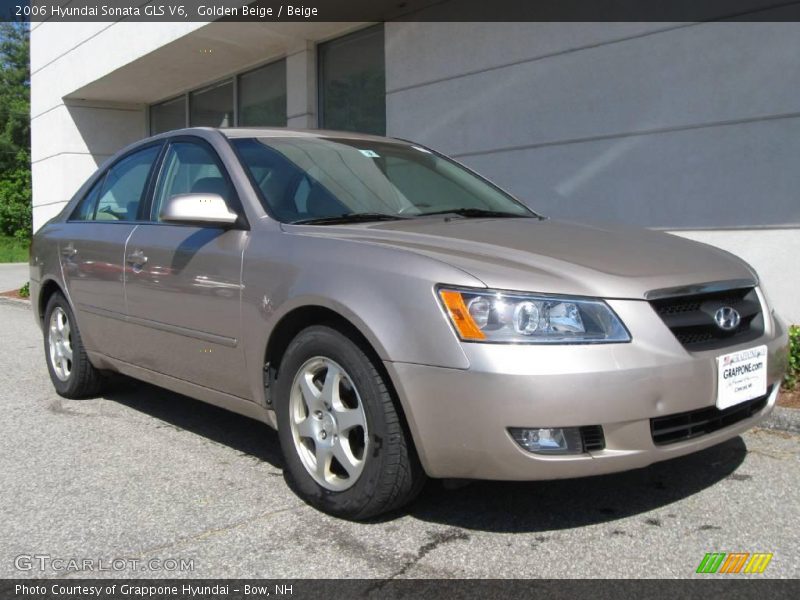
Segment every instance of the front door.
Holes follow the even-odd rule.
[[[213,149],[202,142],[179,141],[169,144],[154,193],[149,223],[139,225],[131,235],[126,248],[127,274],[125,293],[130,331],[127,360],[137,365],[212,389],[247,398],[252,395],[247,384],[240,315],[242,256],[250,232],[244,230],[170,224],[159,220],[160,210],[165,198],[184,193],[215,193],[223,196],[234,210],[238,205],[230,181]]]

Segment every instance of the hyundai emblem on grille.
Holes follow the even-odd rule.
[[[737,328],[741,320],[740,314],[733,308],[729,306],[725,306],[718,309],[715,314],[715,322],[720,329],[727,331],[731,331]]]

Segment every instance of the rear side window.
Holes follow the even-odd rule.
[[[151,214],[151,219],[159,221],[162,207],[167,199],[177,195],[195,193],[217,194],[223,197],[232,208],[236,208],[236,203],[229,183],[218,160],[212,150],[201,144],[189,142],[176,142],[171,145],[165,157],[154,198]]]
[[[104,182],[105,177],[101,176],[80,202],[71,215],[70,220],[86,221],[94,219],[94,214],[99,196]]]
[[[100,195],[95,213],[95,220],[135,221],[138,217],[138,209],[144,195],[146,183],[153,164],[160,150],[159,146],[152,146],[127,157],[112,167],[106,176],[103,190]]]
[[[160,146],[152,146],[129,155],[115,164],[91,189],[79,204],[70,220],[94,221],[135,221],[138,217],[138,210],[143,198],[148,178],[154,162],[160,150]]]

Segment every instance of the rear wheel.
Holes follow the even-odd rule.
[[[47,303],[44,322],[44,347],[49,374],[57,393],[66,398],[83,398],[96,395],[102,390],[103,376],[89,361],[71,308],[61,293],[55,293]]]
[[[410,501],[419,491],[425,478],[413,448],[410,444],[384,377],[365,353],[353,340],[331,327],[315,326],[302,331],[289,345],[280,366],[276,387],[276,406],[280,439],[287,465],[287,479],[296,493],[313,506],[336,516],[353,519],[364,519],[397,508]]]

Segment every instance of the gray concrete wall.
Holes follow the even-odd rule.
[[[34,230],[59,213],[64,205],[99,165],[125,145],[146,136],[145,106],[128,106],[95,102],[72,102],[66,101],[36,116],[31,122],[32,152],[33,220]]]
[[[455,157],[493,179],[545,214],[568,219],[613,221],[672,230],[698,230],[693,237],[740,251],[763,275],[782,314],[800,323],[800,265],[791,257],[800,255],[800,148],[800,23],[719,23],[696,24],[635,23],[391,23],[386,26],[387,93],[387,133],[420,141]],[[741,235],[756,229],[759,235]]]
[[[549,213],[577,219],[602,215],[635,224],[672,228],[800,225],[800,169],[796,168],[800,150],[800,24],[718,23],[684,26],[657,24],[443,24],[413,23],[387,25],[388,132],[404,135],[439,148],[503,182],[509,189]]]

